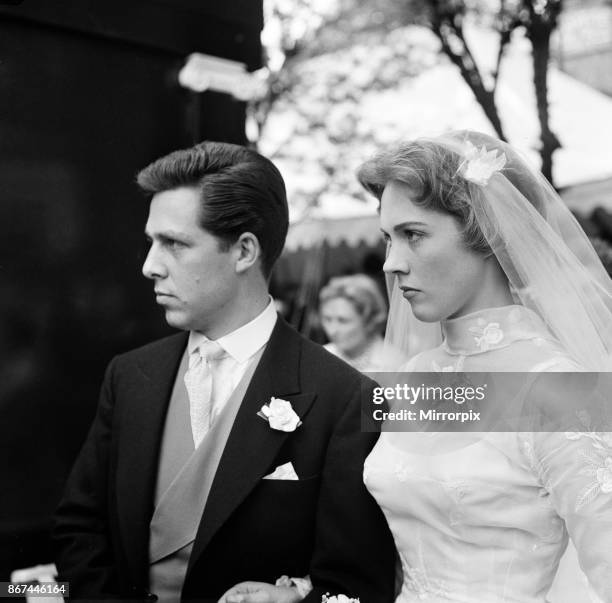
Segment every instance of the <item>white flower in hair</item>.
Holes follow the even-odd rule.
[[[507,159],[504,153],[497,157],[497,150],[487,151],[485,144],[479,149],[469,141],[466,141],[467,150],[465,154],[465,159],[460,166],[458,171],[465,179],[484,187],[488,182],[492,174],[499,171],[505,166]]]

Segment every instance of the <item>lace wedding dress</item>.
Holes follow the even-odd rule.
[[[612,602],[612,433],[592,431],[586,425],[583,431],[511,433],[383,433],[364,466],[364,482],[384,512],[392,531],[402,564],[402,584],[397,603],[544,603],[570,536],[576,548],[580,564],[597,596],[592,600]],[[490,371],[576,371],[579,367],[567,357],[536,314],[520,305],[484,310],[442,323],[444,340],[441,346],[416,356],[404,370],[420,372],[441,371],[485,372]]]

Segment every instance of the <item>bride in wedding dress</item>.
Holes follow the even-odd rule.
[[[480,133],[464,131],[402,144],[382,152],[361,166],[357,176],[364,187],[379,199],[381,228],[388,245],[384,271],[394,279],[387,334],[393,345],[420,350],[404,368],[405,372],[604,372],[612,369],[612,283],[584,233],[550,185],[511,146]],[[612,602],[612,433],[587,422],[575,430],[460,433],[404,433],[384,430],[364,466],[364,481],[385,514],[396,543],[403,569],[398,603],[544,603],[570,537],[573,543],[593,601]],[[424,345],[437,337],[440,344]]]

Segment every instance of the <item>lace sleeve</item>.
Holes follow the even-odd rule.
[[[525,434],[524,449],[543,486],[549,494],[554,507],[565,522],[578,554],[580,565],[589,580],[591,589],[604,601],[612,601],[612,433],[586,430],[570,432],[545,432]]]

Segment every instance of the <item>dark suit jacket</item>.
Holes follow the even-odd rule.
[[[305,601],[320,603],[322,593],[341,593],[361,598],[361,603],[385,603],[393,600],[395,548],[384,517],[362,482],[362,466],[378,435],[360,432],[361,394],[370,391],[374,383],[296,332],[279,318],[241,405],[221,459],[197,533],[183,589],[183,600],[215,601],[231,586],[246,579],[273,583],[280,575],[310,576],[315,588]],[[65,495],[57,512],[55,537],[59,578],[70,582],[71,598],[144,598],[148,590],[148,540],[161,438],[171,390],[188,337],[184,332],[114,358],[106,372],[97,415],[69,479]],[[304,423],[292,433],[274,431],[256,413],[273,396],[289,400]],[[261,480],[263,476],[291,460],[300,481]]]

